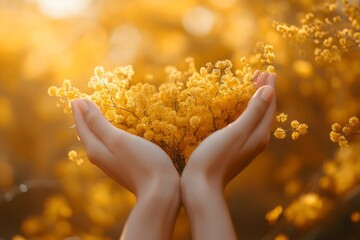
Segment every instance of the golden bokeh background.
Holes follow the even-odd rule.
[[[0,239],[117,239],[135,200],[133,196],[86,161],[80,166],[66,158],[70,149],[83,151],[77,139],[71,116],[64,114],[62,109],[56,107],[56,99],[49,97],[47,93],[48,86],[61,84],[64,79],[71,79],[74,84],[84,88],[93,72],[94,67],[100,65],[107,69],[130,64],[134,67],[136,81],[142,81],[152,74],[154,83],[160,83],[165,76],[164,69],[167,65],[185,66],[184,58],[191,56],[198,67],[217,60],[230,59],[237,67],[242,56],[250,56],[258,40],[275,46],[275,68],[277,75],[278,112],[286,112],[289,118],[308,123],[309,133],[296,141],[271,139],[269,147],[241,174],[231,183],[226,192],[237,233],[240,239],[356,239],[360,237],[360,173],[359,134],[352,136],[349,147],[342,152],[329,138],[332,123],[345,124],[351,116],[360,116],[360,52],[359,45],[342,54],[340,62],[316,64],[313,44],[294,44],[283,38],[273,25],[274,21],[296,24],[298,19],[322,3],[314,0],[255,0],[251,1],[239,0],[116,0],[0,0]],[[181,211],[173,239],[190,239],[190,231],[185,214]],[[287,208],[275,223],[269,224],[264,216],[277,205]],[[359,8],[359,1],[349,1]]]

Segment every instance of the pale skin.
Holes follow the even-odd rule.
[[[196,240],[205,239],[237,239],[227,204],[223,193],[227,184],[236,176],[267,146],[270,136],[270,130],[274,118],[276,105],[275,90],[276,75],[264,72],[257,79],[257,90],[245,110],[238,119],[226,127],[215,132],[205,139],[195,150],[190,157],[182,175],[178,174],[169,156],[159,147],[151,142],[118,129],[105,119],[100,110],[89,100],[81,99],[71,102],[77,131],[91,162],[97,166],[116,181],[134,194],[136,198],[136,204],[128,218],[120,239],[149,239],[159,240],[171,239],[177,215],[181,206],[184,207],[189,219],[192,233],[192,239]]]

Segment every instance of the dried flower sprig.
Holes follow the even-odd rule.
[[[354,116],[350,118],[349,117],[348,123],[343,126],[342,126],[338,123],[333,123],[331,127],[331,131],[329,135],[330,136],[330,140],[336,143],[341,147],[347,147],[349,146],[349,142],[347,138],[355,135],[359,135],[360,133],[360,122],[358,118]]]
[[[316,62],[321,63],[332,63],[340,60],[342,54],[355,47],[360,47],[360,5],[357,1],[350,2],[346,0],[339,1],[325,0],[312,11],[306,14],[299,22],[299,26],[277,23],[279,22],[274,22],[274,26],[279,33],[281,33],[284,38],[291,40],[291,42],[297,45],[301,45],[307,42],[311,42],[315,45],[314,52]]]
[[[308,131],[308,125],[304,123],[300,123],[296,120],[292,120],[290,124],[291,128],[287,129],[286,130],[281,127],[279,127],[273,132],[274,136],[278,139],[284,139],[286,136],[287,132],[291,132],[291,136],[293,140],[297,140],[300,136],[305,135]],[[281,123],[285,123],[287,120],[287,114],[283,113],[278,114],[276,117],[277,122]]]

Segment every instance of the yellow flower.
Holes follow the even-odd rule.
[[[301,125],[300,123],[296,129],[296,131],[298,131],[300,135],[303,135],[307,133],[308,128],[307,124],[303,123],[301,123]]]
[[[282,234],[278,234],[274,239],[275,240],[289,240],[289,237],[286,235]]]
[[[284,129],[280,128],[277,128],[274,133],[274,136],[279,139],[284,139],[286,137],[286,133]]]
[[[300,134],[298,131],[296,131],[292,132],[292,136],[291,134],[293,140],[297,140],[299,138]]]
[[[68,155],[69,159],[73,161],[77,156],[78,158],[78,155],[76,151],[72,150],[68,153]]]
[[[338,143],[340,147],[348,147],[348,143],[347,139],[343,136],[340,136],[338,140]]]
[[[322,198],[316,193],[310,193],[303,195],[298,199],[293,202],[285,209],[284,214],[287,220],[293,223],[297,226],[301,227],[311,223],[312,222],[318,220],[328,209],[328,205],[326,200]]]
[[[295,129],[297,129],[300,123],[296,120],[292,120],[294,121],[291,121],[291,127]]]
[[[57,91],[57,87],[53,86],[52,86],[48,88],[48,95],[51,96],[56,96]]]
[[[333,123],[331,127],[332,131],[340,131],[341,129],[341,125],[337,123],[334,123],[334,125]]]
[[[84,162],[83,158],[79,157],[78,153],[76,151],[72,150],[68,153],[69,160],[76,163],[79,166],[83,164]]]
[[[282,214],[283,210],[282,206],[279,205],[277,206],[272,210],[267,213],[265,217],[267,221],[271,224],[274,224],[278,219],[281,214]]]
[[[197,128],[199,125],[201,121],[201,118],[198,116],[194,116],[190,118],[189,123],[192,128]]]
[[[354,116],[350,118],[348,122],[350,123],[348,124],[352,127],[356,127],[359,126],[359,119],[356,117]]]
[[[331,131],[330,134],[330,140],[334,142],[338,142],[339,138],[341,135],[338,133],[334,131]]]
[[[270,65],[269,65],[266,70],[266,72],[270,73],[274,73],[275,71],[275,70],[274,66]]]
[[[281,123],[284,123],[287,119],[287,117],[288,115],[284,113],[280,113],[280,114],[276,116],[276,120]]]

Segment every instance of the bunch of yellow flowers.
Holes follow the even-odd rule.
[[[341,54],[350,50],[351,48],[360,46],[360,6],[358,2],[345,0],[338,1],[330,0],[326,0],[315,7],[313,11],[308,13],[302,18],[301,17],[299,26],[277,23],[279,22],[274,22],[275,28],[285,38],[290,40],[294,43],[300,45],[310,40],[315,46],[314,53],[316,62],[321,63],[331,63],[339,61],[341,58]]]
[[[334,123],[331,127],[331,131],[329,135],[330,136],[330,140],[336,143],[341,147],[345,147],[349,146],[349,143],[347,138],[345,137],[355,136],[360,134],[360,123],[358,118],[354,116],[350,118],[349,118],[348,122],[346,125],[342,126],[338,123]]]
[[[167,80],[158,87],[149,83],[143,83],[131,84],[134,72],[131,66],[118,67],[113,71],[105,71],[103,67],[96,67],[88,85],[91,91],[89,94],[82,92],[77,88],[73,86],[71,80],[65,80],[60,87],[53,86],[48,89],[49,96],[57,96],[65,107],[65,112],[71,112],[70,101],[80,98],[87,98],[94,102],[102,111],[107,119],[118,128],[122,129],[151,141],[163,148],[172,159],[177,170],[181,173],[185,166],[187,159],[200,142],[213,132],[224,127],[233,121],[243,112],[256,89],[253,80],[253,70],[246,62],[240,70],[233,71],[233,66],[230,60],[219,61],[214,64],[208,63],[198,71],[195,69],[194,59],[187,59],[188,69],[183,72],[174,67],[166,67]],[[272,47],[264,47],[266,56],[261,57],[262,63],[269,64],[273,58]],[[70,156],[75,156],[73,151]]]
[[[333,159],[330,160],[325,163],[322,170],[323,174],[319,181],[319,184],[322,189],[326,190],[331,193],[339,195],[344,194],[353,188],[357,186],[360,182],[360,143],[356,142],[346,147],[340,148],[336,153]]]
[[[290,222],[299,227],[303,227],[308,225],[318,220],[325,215],[331,206],[330,205],[328,199],[322,197],[318,194],[313,192],[309,192],[300,196],[299,198],[294,200],[289,206],[284,209],[280,204],[266,214],[265,218],[269,223],[273,224],[282,216],[284,216],[286,220]]]
[[[283,139],[286,137],[286,133],[289,131],[292,133],[291,136],[293,140],[297,140],[299,137],[300,136],[305,135],[308,131],[308,125],[304,123],[300,123],[300,122],[296,120],[292,120],[290,124],[291,128],[287,129],[286,130],[281,127],[278,127],[274,132],[274,136],[278,139]],[[282,123],[286,122],[287,120],[287,114],[283,113],[278,114],[276,117],[277,122]]]

